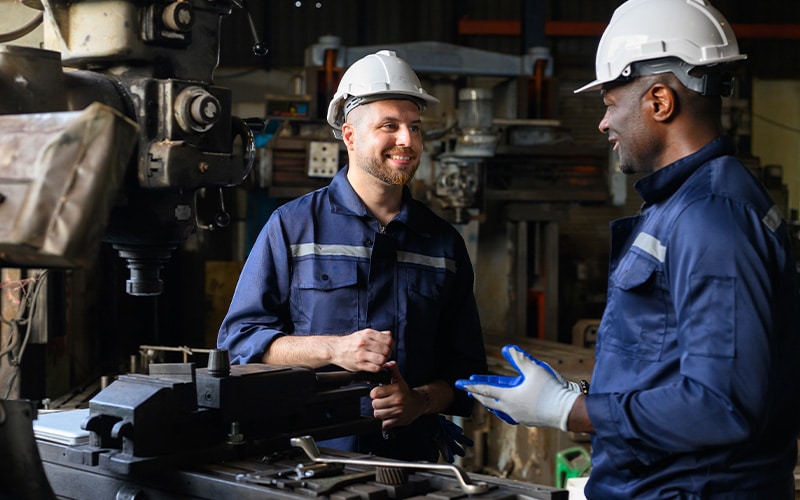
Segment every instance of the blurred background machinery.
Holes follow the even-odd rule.
[[[156,2],[94,1],[74,2],[48,0],[27,2],[44,24],[44,49],[2,46],[5,130],[3,143],[10,158],[14,151],[26,151],[29,156],[8,163],[7,181],[31,186],[8,192],[3,218],[38,217],[35,235],[19,235],[19,227],[4,240],[6,261],[32,266],[92,259],[89,236],[102,235],[128,262],[131,274],[125,288],[131,295],[156,295],[164,291],[159,272],[173,250],[196,229],[195,195],[199,189],[240,185],[252,165],[254,146],[251,130],[243,120],[232,115],[231,90],[213,85],[213,72],[218,63],[219,30],[222,17],[229,15],[236,2]],[[41,188],[45,177],[62,189],[60,202],[47,205],[50,185]],[[47,238],[71,238],[62,249],[47,246]],[[97,181],[88,188],[81,175],[97,177]],[[53,180],[53,174],[67,170],[72,176]],[[38,208],[19,207],[18,197],[27,197],[26,203]],[[89,115],[110,116],[105,123]],[[68,212],[86,210],[94,220],[84,213],[73,215]],[[76,235],[73,228],[91,227]],[[80,141],[78,150],[69,149],[75,141]],[[88,125],[72,125],[83,118]],[[21,173],[20,160],[28,167]],[[111,158],[94,159],[103,154]]]

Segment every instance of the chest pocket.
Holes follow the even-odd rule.
[[[406,281],[406,287],[408,295],[408,313],[418,313],[424,317],[432,318],[428,315],[436,313],[441,299],[445,278],[445,271],[433,270],[405,269]]]
[[[291,314],[297,334],[320,333],[347,333],[357,330],[359,314],[358,273],[357,262],[348,259],[315,258],[295,261],[292,281],[291,304]]]
[[[667,331],[667,321],[669,308],[663,275],[656,261],[633,252],[628,252],[612,275],[604,327],[599,333],[598,343],[602,343],[603,347],[632,358],[650,361],[658,361],[661,357]]]

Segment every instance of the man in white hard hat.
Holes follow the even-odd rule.
[[[757,179],[734,156],[734,143],[721,129],[721,97],[733,92],[730,65],[743,59],[729,23],[705,0],[629,0],[616,10],[599,44],[596,65],[597,79],[576,91],[599,90],[607,110],[599,125],[618,155],[622,172],[647,174],[634,185],[644,201],[640,214],[613,222],[607,304],[597,336],[596,361],[591,384],[568,382],[550,367],[513,345],[502,350],[519,377],[475,376],[456,383],[507,422],[592,433],[592,470],[584,492],[589,499],[795,499],[794,469],[797,462],[797,440],[800,423],[800,326],[796,269],[786,222]]]
[[[463,239],[454,227],[412,198],[406,185],[413,177],[422,155],[421,110],[438,101],[424,90],[411,67],[391,51],[381,51],[358,60],[344,74],[329,107],[328,121],[347,148],[349,164],[337,173],[330,185],[277,208],[265,226],[244,265],[229,311],[220,328],[217,346],[229,350],[233,363],[257,362],[374,372],[387,368],[393,377],[391,383],[373,388],[362,412],[382,420],[383,432],[353,436],[323,445],[406,460],[438,460],[440,446],[454,426],[438,414],[469,415],[473,401],[453,387],[456,379],[487,368],[481,328],[473,292],[473,270]],[[460,451],[457,441],[444,457]]]

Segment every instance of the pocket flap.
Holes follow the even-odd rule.
[[[302,289],[331,290],[356,285],[358,281],[357,263],[355,261],[336,259],[313,259],[309,260],[301,261],[295,263],[295,281],[297,288]]]
[[[653,275],[658,264],[653,260],[632,254],[628,263],[619,267],[614,275],[615,285],[624,290],[631,290],[647,283]]]

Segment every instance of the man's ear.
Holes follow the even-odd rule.
[[[347,149],[348,150],[352,150],[355,138],[355,129],[352,123],[345,122],[342,126],[342,139]]]
[[[646,96],[646,102],[654,121],[661,122],[667,122],[675,117],[678,104],[677,99],[677,95],[673,89],[662,83],[655,83],[649,89]]]

